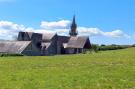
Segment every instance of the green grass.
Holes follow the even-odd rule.
[[[0,57],[0,89],[135,89],[135,48],[128,48],[128,49],[112,51],[108,51],[91,54],[70,55],[55,56],[39,57]]]

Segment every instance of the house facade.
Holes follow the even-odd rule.
[[[76,20],[75,22],[75,17],[74,15],[73,20],[71,26],[71,30],[69,32],[69,36],[59,36],[58,34],[54,33],[49,33],[51,34],[46,33],[42,34],[41,33],[27,32],[19,32],[18,36],[17,41],[0,42],[0,53],[12,53],[28,55],[34,55],[32,56],[41,55],[48,55],[65,54],[75,54],[84,52],[86,49],[90,49],[91,47],[91,46],[90,42],[89,37],[83,36],[78,36]],[[7,47],[7,45],[9,49],[7,50],[1,49],[4,47],[4,48]],[[21,51],[17,51],[20,50],[21,48]],[[2,46],[3,44],[4,46]],[[12,46],[13,45],[15,46]],[[10,49],[11,48],[13,49]]]

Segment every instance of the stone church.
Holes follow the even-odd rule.
[[[45,33],[45,34],[30,32],[19,32],[18,36],[17,41],[1,41],[0,44],[0,53],[15,54],[20,54],[33,56],[48,55],[65,54],[76,54],[81,53],[91,48],[91,46],[90,41],[88,36],[78,36],[76,20],[75,22],[75,17],[74,15],[73,20],[71,26],[71,28],[69,32],[69,36],[61,36],[55,33],[49,33],[51,34]]]

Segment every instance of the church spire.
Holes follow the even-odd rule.
[[[71,29],[69,33],[70,36],[77,36],[77,33],[78,35],[76,28],[77,30],[77,25],[75,20],[75,16],[74,14],[73,19],[71,26]]]

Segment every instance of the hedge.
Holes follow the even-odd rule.
[[[0,53],[0,57],[4,57],[13,56],[25,56],[22,54],[12,54],[4,53]]]

